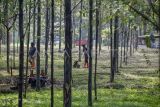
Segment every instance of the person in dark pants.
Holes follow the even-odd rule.
[[[82,44],[83,48],[84,58],[84,68],[88,68],[88,58],[87,49],[84,44],[83,46]]]

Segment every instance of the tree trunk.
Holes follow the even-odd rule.
[[[116,67],[116,73],[120,72],[119,71],[119,34],[120,36],[119,27],[119,16],[117,14],[117,19],[115,20],[117,24],[116,33],[117,31],[117,35],[116,42],[117,40],[116,45],[116,65],[117,69]]]
[[[125,65],[129,64],[128,63],[128,57],[129,45],[130,33],[130,20],[129,23],[128,27],[127,40],[127,47],[126,56],[126,60]]]
[[[48,47],[49,33],[49,9],[48,0],[46,0],[46,20],[45,18],[46,22],[45,35],[45,75],[47,75],[48,69]]]
[[[119,71],[117,69],[118,64],[117,66],[118,62],[117,64],[118,59],[118,55],[117,57],[118,51],[118,44],[117,46],[118,42],[117,39],[118,41],[118,15],[116,15],[115,17],[115,21],[114,24],[115,22],[114,36],[114,49],[113,62],[113,66],[114,72],[115,72]],[[116,12],[116,14],[117,14],[117,13]]]
[[[13,28],[13,68],[15,68],[15,61],[16,63],[15,58],[15,54],[16,50],[15,47],[16,49],[15,44],[15,28]]]
[[[8,0],[7,0],[3,3],[5,3],[4,10],[4,14],[5,20],[4,18],[6,27],[7,41],[7,71],[9,74],[10,70],[10,65],[9,64],[10,60],[9,62],[10,48],[10,38],[9,29],[10,31],[8,24],[9,26],[8,17]]]
[[[36,0],[34,0],[34,4],[33,13],[33,41],[35,44],[35,40],[36,38],[35,37],[36,33],[35,35],[36,31]]]
[[[133,30],[131,28],[130,40],[130,56],[132,56],[132,48],[133,36]]]
[[[64,61],[64,85],[63,89],[64,95],[62,96],[64,96],[63,100],[64,98],[64,107],[71,107],[72,103],[71,105],[72,99],[71,89],[72,73],[72,25],[71,10],[71,0],[66,0],[64,1],[65,11],[65,25],[64,23],[65,27],[65,46]]]
[[[77,40],[76,39],[76,31],[75,18],[75,13],[73,12],[72,14],[73,18],[72,16],[73,22],[73,26],[72,24],[73,28],[73,41]],[[76,5],[76,1],[73,1],[73,5]],[[73,46],[75,49],[76,44],[74,42]]]
[[[126,48],[127,36],[127,29],[125,27],[124,33],[124,37],[123,35],[124,40],[124,44],[123,57],[123,61],[125,64],[126,58]]]
[[[0,56],[2,53],[2,49],[1,51],[2,47],[2,40],[0,38]]]
[[[110,62],[111,69],[110,72],[110,81],[111,83],[114,82],[114,74],[113,61],[113,53],[114,55],[113,50],[113,38],[114,40],[113,35],[113,20],[111,17],[110,22],[110,38],[111,36],[110,40],[111,38],[110,48],[111,52],[110,50],[110,59],[111,57]],[[110,7],[110,15],[112,15],[112,7]]]
[[[88,33],[89,47],[88,45],[89,49],[88,51],[89,53],[89,67],[88,82],[88,106],[92,106],[92,48],[93,42],[92,44],[93,39],[92,41],[93,37],[93,24],[92,26],[93,22],[93,0],[89,0],[89,35]]]
[[[101,21],[102,15],[101,8],[99,8],[99,16],[100,14],[99,23],[100,21],[99,26],[99,39],[98,37],[99,41],[98,44],[99,42],[99,56],[101,52],[102,47],[101,49],[102,44],[102,40],[101,31],[102,30]],[[101,2],[99,5],[101,6]]]
[[[120,42],[121,40],[121,47],[120,60],[120,68],[122,68],[122,62],[123,56],[122,58],[123,51],[122,46],[123,48],[124,40],[124,25],[122,25],[121,38]]]
[[[51,22],[52,20],[51,25],[51,107],[54,107],[54,83],[53,85],[54,81],[53,82],[54,74],[54,0],[52,0],[51,3]]]
[[[81,8],[80,13],[80,17],[79,30],[79,60],[81,63],[81,44],[82,34],[81,36],[82,32],[82,29],[81,31],[82,28],[81,29],[82,20],[82,12],[83,0],[81,2],[81,6],[80,10]]]
[[[62,39],[62,13],[61,15],[62,11],[62,7],[63,3],[62,0],[60,0],[60,23],[59,36],[59,53],[61,50],[61,46],[62,42],[61,37]]]
[[[37,69],[36,67],[37,73],[36,86],[36,90],[39,91],[40,89],[40,41],[41,37],[40,39],[41,35],[41,0],[39,0],[37,1],[38,5],[38,11],[37,24],[37,67],[36,65]]]
[[[7,27],[7,71],[9,74],[10,70],[10,62],[9,64],[10,60],[9,61],[10,53],[10,38],[9,29]]]
[[[20,42],[20,46],[19,61],[20,61],[19,64],[19,75],[18,90],[19,93],[18,98],[18,107],[22,107],[23,102],[23,98],[22,94],[23,90],[23,80],[24,66],[23,68],[24,64],[24,41],[23,26],[23,0],[19,0],[19,32]]]
[[[29,25],[28,27],[27,38],[27,50],[26,54],[27,52],[26,65],[26,72],[25,76],[26,74],[25,81],[25,92],[24,97],[26,98],[27,91],[27,87],[28,83],[27,85],[28,77],[28,64],[29,60],[28,62],[29,58],[28,60],[29,54],[29,50],[30,36],[30,29],[31,15],[31,0],[28,2],[30,2],[29,7],[28,21]]]
[[[95,50],[95,68],[94,81],[94,86],[95,96],[95,100],[97,100],[97,82],[96,84],[97,78],[96,79],[97,76],[97,55],[98,51],[97,53],[98,43],[99,29],[99,13],[100,3],[99,5],[100,1],[96,0],[96,8],[97,6],[96,11],[96,37]]]

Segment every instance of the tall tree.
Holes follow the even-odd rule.
[[[81,28],[82,22],[82,10],[83,4],[83,0],[81,0],[80,11],[80,16],[79,29],[79,61],[81,61],[81,46],[82,32],[82,26]]]
[[[33,41],[35,44],[35,40],[36,30],[36,0],[34,0],[33,15]]]
[[[46,17],[45,22],[46,20],[46,24],[45,27],[46,25],[45,30],[45,74],[47,74],[48,70],[48,47],[49,33],[49,24],[50,26],[49,22],[50,18],[49,17],[49,3],[48,2],[50,1],[46,0]]]
[[[10,48],[10,32],[8,31],[10,31],[9,27],[8,18],[8,9],[9,11],[8,7],[8,3],[9,5],[8,0],[5,0],[5,4],[4,8],[5,6],[4,10],[6,10],[4,12],[5,22],[7,34],[7,71],[9,74],[10,70],[10,64],[9,66],[10,62],[9,64],[10,60],[9,62]]]
[[[25,88],[25,92],[24,96],[26,99],[27,87],[28,83],[27,85],[28,75],[28,66],[29,58],[28,60],[29,54],[29,50],[30,36],[30,30],[31,16],[31,0],[29,2],[29,6],[28,19],[29,27],[28,25],[27,38],[27,49],[26,54],[27,52],[26,65],[26,72],[25,76],[26,74],[25,82],[26,80]]]
[[[89,67],[88,82],[88,105],[91,106],[92,106],[92,50],[93,42],[92,44],[93,38],[93,0],[89,0],[89,31],[88,34],[89,32],[88,37],[89,44],[88,42],[89,46],[88,45],[89,49],[88,52],[89,54]]]
[[[110,82],[112,83],[114,80],[114,75],[115,71],[114,73],[113,59],[113,53],[114,55],[113,50],[113,38],[114,40],[113,35],[113,18],[111,18],[110,21],[110,40],[111,38],[110,49],[111,50],[110,53],[111,51],[110,56],[111,59],[110,60],[111,68],[110,73],[111,71],[110,78]],[[110,15],[112,15],[112,3],[110,6]]]
[[[120,66],[122,69],[122,61],[123,57],[122,56],[123,52],[123,48],[122,47],[124,43],[124,25],[122,25],[121,34],[121,40],[120,38],[121,42],[121,47],[120,60]]]
[[[15,56],[16,51],[15,47],[16,49],[15,44],[15,36],[16,30],[14,25],[13,32],[13,68],[15,68],[15,64],[16,60],[15,62]]]
[[[99,29],[99,12],[100,4],[99,6],[100,1],[98,0],[96,0],[96,37],[95,50],[95,67],[94,80],[94,84],[95,96],[95,100],[97,100],[97,85],[96,80],[97,82],[96,78],[97,80],[96,76],[97,78],[97,55],[98,51],[97,53],[98,43]]]
[[[71,92],[71,88],[72,72],[72,25],[71,10],[71,0],[64,0],[65,14],[65,18],[64,16],[65,20],[65,46],[64,61],[64,85],[63,89],[64,93],[64,107],[71,107],[72,96]]]
[[[41,33],[41,0],[37,0],[38,6],[38,10],[37,23],[37,66],[36,67],[37,73],[36,77],[37,75],[36,84],[36,89],[37,91],[40,90],[40,47]]]
[[[62,39],[62,13],[61,15],[62,11],[62,8],[63,4],[62,0],[60,0],[60,22],[59,35],[59,51],[61,51],[61,46],[62,42],[61,37]]]
[[[51,3],[51,22],[52,20],[51,25],[51,107],[54,107],[54,85],[53,84],[54,80],[53,82],[54,74],[54,0],[52,0]]]
[[[23,96],[22,97],[23,89],[23,80],[24,66],[23,68],[24,62],[24,41],[23,26],[23,0],[19,0],[19,32],[20,42],[20,46],[19,61],[20,61],[19,64],[19,79],[18,86],[19,90],[18,93],[19,91],[18,100],[18,107],[22,107],[22,104],[23,100],[22,102]]]
[[[115,26],[114,33],[114,48],[113,61],[113,66],[114,72],[117,72],[118,71],[117,67],[118,69],[118,62],[117,64],[118,60],[118,26],[119,22],[118,11],[116,13],[114,24],[115,24],[114,28]]]

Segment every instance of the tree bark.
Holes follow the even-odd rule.
[[[114,55],[113,50],[113,38],[114,40],[113,35],[113,20],[111,17],[110,22],[110,38],[111,36],[110,40],[111,38],[110,48],[111,52],[110,50],[110,59],[111,57],[110,62],[111,69],[110,72],[110,81],[111,83],[114,82],[114,74],[113,61],[113,53]],[[110,15],[112,15],[112,5],[110,8]]]
[[[36,33],[35,35],[36,31],[36,0],[34,0],[34,4],[33,13],[33,41],[35,44],[35,40],[36,38],[35,37]]]
[[[29,58],[28,60],[29,54],[29,50],[30,36],[30,30],[31,16],[31,0],[28,2],[30,3],[29,6],[29,10],[28,14],[29,12],[28,16],[28,20],[29,26],[28,25],[29,29],[28,27],[27,38],[27,50],[26,54],[27,52],[26,65],[26,73],[25,76],[26,74],[25,81],[25,91],[24,96],[26,99],[27,89],[28,83],[27,85],[28,77],[28,64],[29,60],[28,62]]]
[[[54,79],[53,81],[54,77],[54,0],[52,0],[51,3],[51,107],[54,107]]]
[[[88,106],[92,106],[92,48],[93,42],[92,44],[93,40],[92,41],[93,37],[93,24],[92,26],[93,22],[93,0],[89,0],[89,35],[88,33],[89,47],[88,45],[89,49],[88,51],[89,55],[89,67],[88,82]]]
[[[120,60],[120,68],[122,68],[122,64],[123,54],[122,56],[123,52],[123,47],[122,49],[124,42],[124,25],[122,25],[121,38],[120,42],[121,40],[121,47]]]
[[[37,76],[36,83],[36,90],[39,91],[40,89],[40,41],[41,37],[40,39],[41,35],[41,0],[39,0],[37,1],[38,5],[38,11],[37,24],[37,66],[36,67],[37,71],[37,75],[35,76]]]
[[[115,18],[115,20],[114,24],[115,22],[114,36],[114,48],[113,61],[113,68],[115,73],[118,72],[118,68],[117,70],[118,66],[117,68],[118,64],[117,62],[118,60],[118,55],[117,57],[118,53],[118,44],[117,46],[118,42],[117,39],[118,41],[118,15],[116,15]],[[116,12],[116,14],[117,14],[117,13]]]
[[[10,60],[9,61],[10,53],[10,35],[8,27],[7,30],[7,71],[9,74],[10,70],[10,62],[9,64]]]
[[[15,47],[16,49],[15,44],[15,28],[13,28],[13,68],[15,68],[15,61],[16,63],[15,58],[15,54],[16,50]]]
[[[19,94],[18,95],[18,107],[22,107],[23,101],[23,95],[22,97],[23,89],[23,81],[24,67],[23,68],[24,64],[24,41],[23,26],[23,0],[19,0],[19,32],[20,42],[20,46],[19,61],[20,61],[19,64],[19,75],[18,90]]]
[[[64,61],[64,83],[63,90],[64,94],[63,97],[64,95],[63,101],[64,99],[64,107],[71,107],[72,103],[71,105],[72,99],[71,87],[72,75],[72,25],[71,10],[71,0],[66,0],[64,1],[65,11],[65,18],[64,16],[65,20],[65,46]]]
[[[95,96],[95,100],[97,100],[97,82],[96,84],[97,78],[97,57],[98,51],[97,53],[98,48],[97,50],[98,46],[98,42],[99,30],[99,12],[100,4],[99,6],[100,1],[96,0],[96,8],[97,6],[96,11],[96,37],[95,50],[95,67],[94,80],[94,86]]]
[[[59,35],[59,53],[61,50],[62,39],[61,41],[62,38],[62,13],[61,15],[62,11],[62,7],[63,3],[62,0],[60,0],[60,22]]]
[[[47,75],[48,71],[48,47],[49,33],[49,9],[48,0],[46,0],[46,17],[45,22],[46,20],[45,34],[45,75]]]
[[[126,58],[126,48],[127,36],[127,29],[125,27],[124,33],[124,37],[123,35],[124,40],[124,44],[123,57],[123,61],[125,64]]]
[[[81,44],[82,34],[81,36],[82,33],[82,29],[81,31],[82,27],[81,29],[82,19],[82,12],[83,0],[81,1],[80,12],[80,16],[79,29],[79,60],[81,63]]]

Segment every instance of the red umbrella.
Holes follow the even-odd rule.
[[[74,44],[77,46],[79,46],[79,42],[80,42],[80,46],[85,45],[87,45],[88,41],[86,40],[79,40],[81,41],[77,40],[73,42],[75,43]]]

